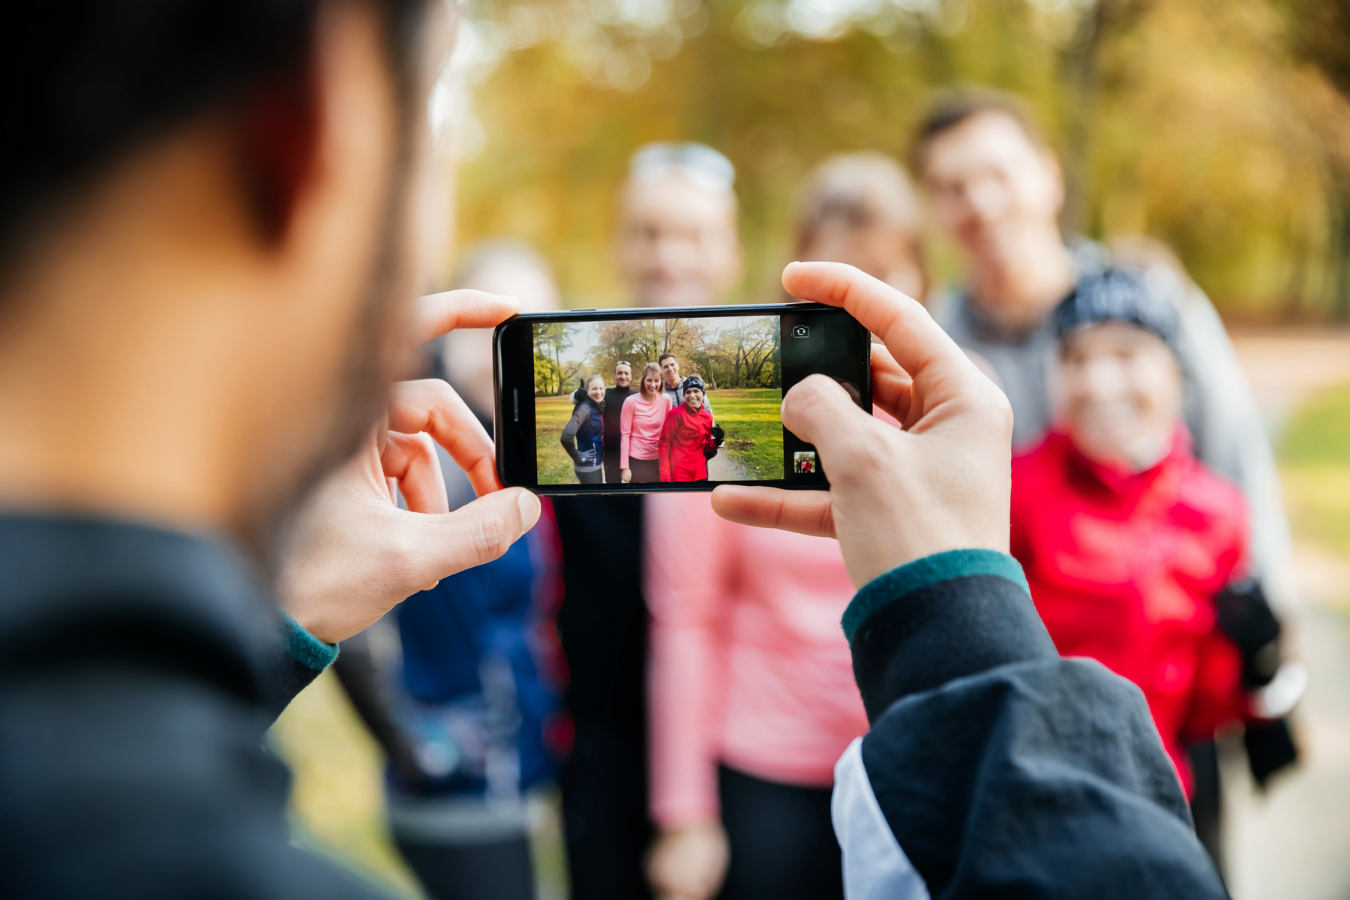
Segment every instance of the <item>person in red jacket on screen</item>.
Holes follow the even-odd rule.
[[[1217,627],[1216,595],[1243,573],[1248,548],[1247,515],[1240,490],[1196,460],[1181,416],[1183,395],[1176,310],[1132,270],[1110,269],[1081,283],[1054,313],[1060,342],[1058,421],[1042,444],[1013,462],[1011,553],[1023,564],[1035,604],[1061,655],[1094,658],[1140,687],[1188,795],[1193,783],[1183,747],[1190,741],[1211,738],[1216,728],[1245,715],[1240,652]]]
[[[712,415],[706,407],[704,383],[697,375],[684,378],[680,387],[685,402],[668,412],[661,432],[659,455],[661,482],[687,482],[708,480],[706,449],[715,444],[712,434],[713,422]]]

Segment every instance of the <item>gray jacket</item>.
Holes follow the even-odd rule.
[[[1165,270],[1150,270],[1147,277],[1172,295],[1180,314],[1186,389],[1185,418],[1199,458],[1211,468],[1238,483],[1246,497],[1250,518],[1253,571],[1277,611],[1290,609],[1296,602],[1291,539],[1272,449],[1254,397],[1228,335],[1211,302],[1199,288]],[[959,346],[982,357],[994,371],[1014,410],[1014,452],[1031,449],[1046,432],[1053,417],[1051,383],[1057,352],[1057,341],[1050,321],[1018,341],[994,333],[959,291],[939,298],[933,314]],[[1100,245],[1088,243],[1075,247],[1075,262],[1081,274],[1103,264],[1104,252]]]

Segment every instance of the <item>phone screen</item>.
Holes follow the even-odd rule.
[[[548,493],[707,490],[719,482],[823,488],[829,486],[815,448],[782,427],[780,410],[784,392],[809,374],[822,373],[835,378],[862,407],[871,409],[869,337],[857,322],[842,310],[809,304],[686,310],[542,314],[519,317],[498,328],[499,466],[504,481]]]

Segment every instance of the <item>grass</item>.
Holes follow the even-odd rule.
[[[748,477],[754,479],[780,479],[784,477],[784,446],[781,419],[782,389],[715,390],[709,394],[717,423],[727,431],[723,450],[748,473]]]
[[[299,841],[336,860],[397,897],[416,898],[424,895],[401,859],[387,831],[383,807],[383,758],[380,750],[362,724],[332,672],[325,673],[293,700],[269,732],[271,746],[291,767],[294,774],[290,808],[291,819]]]
[[[1350,385],[1321,392],[1302,407],[1290,423],[1280,447],[1281,478],[1292,529],[1296,538],[1337,554],[1350,556]]]
[[[388,832],[384,810],[384,757],[351,705],[332,671],[326,672],[296,697],[269,731],[269,746],[292,768],[293,780],[289,812],[296,840],[394,898],[413,900],[425,897],[418,882],[403,861]],[[558,797],[552,796],[531,811],[536,833],[532,842],[539,900],[562,900],[566,895],[566,868]]]
[[[782,394],[780,389],[723,389],[709,392],[708,396],[717,423],[727,431],[724,451],[754,479],[778,479],[783,477],[783,438],[780,417]],[[571,461],[562,448],[559,438],[574,408],[568,396],[536,398],[536,441],[539,483],[544,484],[563,484],[576,483]]]
[[[561,432],[569,420],[573,410],[571,399],[569,395],[558,397],[537,397],[535,403],[538,480],[539,484],[568,484],[576,482],[571,460],[563,449],[560,443]]]

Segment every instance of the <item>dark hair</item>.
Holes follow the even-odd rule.
[[[1012,120],[1036,147],[1045,147],[1046,143],[1033,116],[1022,99],[1012,93],[986,88],[968,88],[940,94],[931,104],[915,131],[911,151],[911,163],[913,170],[922,174],[925,170],[926,152],[936,138],[978,115],[993,113],[1002,115]]]
[[[664,362],[665,359],[669,358],[674,359],[676,358],[673,353],[667,352],[661,354],[658,358],[657,363],[659,365]]]
[[[0,119],[0,269],[5,265],[28,220],[139,145],[192,119],[224,107],[266,79],[302,71],[308,62],[317,14],[325,0],[52,0],[11,4],[0,32],[0,94],[5,103]],[[428,0],[368,0],[381,7],[404,106],[409,105],[414,61],[410,52]]]

